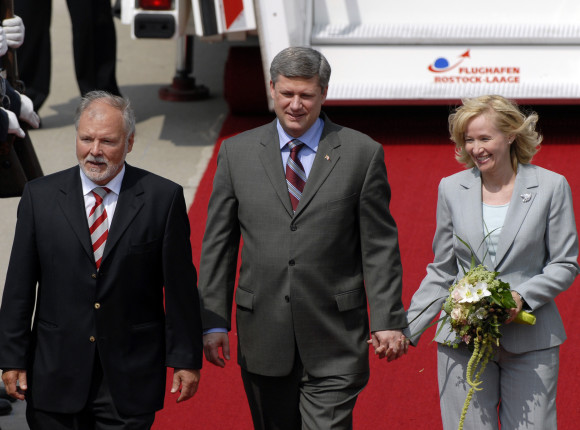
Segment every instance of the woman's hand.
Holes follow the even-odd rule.
[[[511,293],[513,298],[516,303],[516,307],[514,308],[509,309],[509,313],[508,317],[505,322],[505,324],[508,324],[512,322],[517,317],[518,313],[522,310],[523,306],[523,302],[521,297],[520,294],[515,291],[512,290]]]

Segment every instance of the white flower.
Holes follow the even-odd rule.
[[[458,294],[460,298],[459,303],[470,303],[477,302],[479,299],[477,295],[475,294],[476,290],[473,285],[469,284],[465,284],[460,286]]]
[[[453,298],[456,302],[460,303],[471,302],[472,291],[473,287],[470,283],[461,283],[453,290]]]
[[[477,303],[484,297],[491,295],[491,292],[488,290],[486,282],[478,282],[475,286],[468,284],[461,285],[456,288],[456,290],[459,290],[455,296],[459,297],[458,303]]]
[[[473,295],[477,297],[478,298],[474,301],[476,302],[482,299],[483,298],[491,295],[491,293],[487,287],[488,287],[487,283],[485,282],[478,282],[473,289]]]
[[[463,297],[462,292],[462,286],[458,285],[454,288],[454,289],[451,294],[451,296],[454,302],[458,303]]]

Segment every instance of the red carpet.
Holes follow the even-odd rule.
[[[406,308],[424,275],[426,266],[432,259],[431,244],[434,232],[437,186],[441,178],[462,169],[453,159],[453,146],[447,137],[446,124],[447,108],[390,108],[325,109],[335,123],[355,128],[370,135],[385,146],[386,161],[392,192],[391,208],[398,225],[404,273],[404,303]],[[371,381],[359,398],[355,412],[355,429],[423,429],[436,430],[441,429],[436,376],[435,344],[429,342],[435,333],[433,327],[423,337],[418,347],[411,349],[408,355],[393,363],[377,360],[371,355]],[[230,341],[234,348],[231,361],[223,370],[205,362],[199,391],[193,399],[178,406],[175,402],[176,395],[167,394],[165,409],[158,414],[154,430],[203,429],[252,429],[250,413],[246,402],[235,354],[235,331],[230,334]],[[552,107],[540,112],[540,123],[545,139],[543,147],[533,163],[564,174],[567,178],[576,197],[580,191],[580,172],[578,166],[580,155],[580,142],[577,136],[579,112],[577,107]],[[580,418],[576,378],[580,371],[576,354],[580,352],[580,319],[573,311],[580,306],[580,297],[575,289],[580,281],[576,281],[570,289],[558,297],[557,302],[567,329],[568,339],[561,349],[560,374],[558,392],[559,429],[576,429]],[[239,132],[269,122],[273,116],[251,117],[230,117],[226,119],[212,159],[200,184],[189,214],[192,227],[191,239],[195,264],[198,268],[207,207],[216,165],[217,150],[222,140]],[[575,198],[576,223],[580,224],[580,197]]]

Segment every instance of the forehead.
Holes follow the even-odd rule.
[[[122,114],[120,110],[104,102],[100,101],[95,101],[88,106],[82,113],[79,118],[79,122],[88,122],[97,121],[116,122],[123,119]]]
[[[473,117],[467,121],[465,129],[465,133],[490,132],[497,132],[498,130],[496,123],[496,114],[492,112],[486,112]]]
[[[275,88],[280,91],[313,91],[321,87],[319,85],[319,77],[315,76],[310,78],[300,77],[288,77],[280,75],[277,80],[275,84]]]

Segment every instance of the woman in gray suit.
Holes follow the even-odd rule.
[[[407,336],[421,332],[435,317],[449,293],[449,287],[463,275],[461,267],[470,267],[471,252],[459,238],[468,243],[475,254],[476,262],[500,273],[500,278],[510,284],[517,307],[513,309],[502,327],[502,338],[483,374],[483,389],[474,395],[465,420],[465,429],[498,429],[498,419],[504,429],[556,429],[556,394],[559,358],[559,346],[567,338],[554,298],[570,286],[578,273],[578,241],[570,188],[564,176],[530,164],[532,157],[538,150],[542,137],[535,129],[538,116],[534,113],[526,116],[515,104],[500,96],[483,96],[466,100],[449,118],[449,130],[456,147],[456,157],[467,169],[444,179],[440,182],[437,209],[437,226],[433,244],[434,260],[427,268],[427,274],[413,298],[408,313],[409,327],[406,331]],[[465,397],[470,387],[466,382],[466,369],[471,353],[463,342],[456,350],[443,344],[456,338],[447,324],[438,333],[435,339],[438,343],[438,377],[443,428],[457,429]],[[533,312],[538,321],[533,326],[511,323],[521,309]],[[416,335],[410,340],[414,345],[419,340]]]

